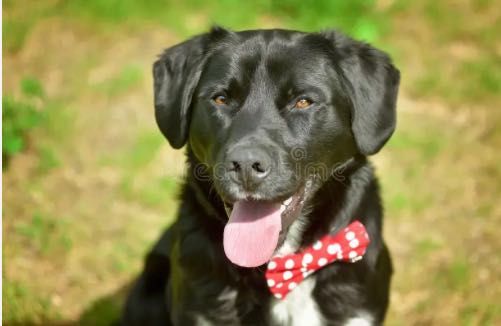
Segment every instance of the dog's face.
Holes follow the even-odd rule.
[[[232,209],[229,222],[225,230],[225,251],[229,259],[241,266],[257,266],[267,261],[276,249],[280,233],[297,217],[309,195],[349,159],[357,154],[368,155],[377,152],[391,136],[395,126],[395,104],[399,79],[399,74],[385,54],[365,44],[357,42],[335,32],[317,34],[278,30],[250,31],[237,33],[215,28],[211,33],[200,36],[167,50],[154,65],[156,115],[158,125],[173,147],[178,148],[188,142],[193,153],[199,161],[207,166],[217,192],[223,201]]]

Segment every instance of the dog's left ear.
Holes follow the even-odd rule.
[[[209,46],[230,33],[229,31],[215,26],[209,33],[197,36],[184,42],[167,49],[153,65],[154,93],[155,116],[158,126],[173,148],[179,149],[185,144],[187,140],[191,111],[192,98],[204,66],[209,50]]]
[[[329,31],[322,34],[333,44],[335,64],[341,69],[341,73],[345,79],[352,104],[352,129],[358,149],[363,155],[369,155],[377,153],[387,141],[395,130],[396,122],[396,103],[400,77],[400,73],[393,65],[387,54],[365,43],[356,41],[336,31]]]

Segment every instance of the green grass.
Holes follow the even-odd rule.
[[[419,159],[424,162],[430,162],[448,145],[448,136],[447,132],[443,132],[434,126],[427,126],[422,124],[416,128],[409,128],[401,127],[390,140],[387,145],[387,149],[399,152],[414,152]],[[428,129],[428,132],[424,132],[419,128],[424,128]]]
[[[282,18],[287,25],[300,29],[313,31],[336,27],[345,31],[357,38],[371,42],[377,41],[388,28],[385,21],[383,12],[376,10],[376,1],[315,1],[293,0],[286,0],[284,1],[271,1],[269,9],[269,14],[277,15]]]
[[[23,46],[31,31],[41,19],[52,17],[60,13],[57,2],[51,1],[41,1],[19,0],[7,0],[2,2],[3,15],[2,24],[2,28],[3,52],[15,53],[22,49]]]
[[[460,257],[462,253],[458,253],[458,257],[456,257],[450,262],[446,262],[437,270],[437,274],[433,281],[437,290],[446,293],[461,293],[466,291],[470,288],[473,272],[469,263],[466,258]]]
[[[430,238],[422,238],[416,243],[415,248],[416,253],[420,258],[427,259],[430,254],[431,254],[442,247],[442,245],[434,239]]]
[[[48,98],[42,84],[38,79],[28,75],[20,81],[19,90],[16,95],[8,94],[2,97],[2,116],[3,120],[2,137],[2,153],[7,164],[4,164],[4,171],[8,166],[10,158],[26,150],[30,145],[38,155],[38,172],[44,174],[51,170],[60,166],[59,152],[56,148],[62,147],[71,136],[72,132],[72,118],[60,100]]]
[[[23,150],[26,146],[26,140],[27,132],[39,124],[41,116],[40,112],[31,104],[29,103],[17,100],[10,96],[4,96],[2,100],[2,117],[3,121],[2,136],[2,143],[3,155],[6,157],[12,156]]]
[[[137,197],[141,198],[141,202],[145,205],[152,207],[156,207],[160,206],[165,203],[168,198],[172,198],[176,195],[179,188],[179,178],[164,176],[137,190]]]
[[[388,211],[390,216],[397,217],[402,215],[405,213],[420,213],[424,211],[430,203],[430,197],[422,194],[417,194],[410,189],[403,185],[395,190],[391,190],[389,186],[383,186],[384,191],[386,191],[384,196]],[[396,185],[392,182],[389,182],[394,185]]]
[[[2,117],[3,121],[2,136],[2,153],[5,158],[9,158],[25,149],[27,145],[28,135],[32,130],[41,124],[44,115],[43,106],[44,93],[43,88],[40,82],[33,78],[29,77],[23,79],[20,86],[21,90],[21,95],[17,97],[10,95],[4,95],[2,99]]]
[[[27,96],[40,98],[44,98],[45,96],[45,92],[41,83],[39,80],[31,76],[30,76],[23,78],[20,83],[20,87],[23,94]]]
[[[282,1],[274,0],[270,1],[262,0],[247,2],[234,0],[212,1],[189,0],[181,2],[175,1],[149,1],[143,4],[132,0],[118,1],[92,0],[88,1],[76,0],[64,5],[64,10],[74,13],[78,13],[90,18],[108,22],[117,23],[145,20],[153,20],[166,24],[170,27],[179,28],[187,32],[190,28],[184,20],[192,14],[203,13],[207,23],[218,23],[236,28],[256,24],[257,19],[264,15],[272,15],[304,28],[315,29],[335,26],[343,27],[348,30],[359,31],[363,35],[373,35],[374,31],[367,31],[376,27],[369,22],[377,16],[373,13],[375,5],[374,1],[358,0],[348,2],[323,0],[315,1],[313,6],[311,1],[286,0]]]
[[[142,173],[147,167],[157,156],[162,146],[165,146],[165,141],[157,131],[152,131],[140,131],[132,142],[129,147],[119,152],[112,153],[101,159],[102,164],[106,166],[112,166],[121,170],[123,176],[119,188],[121,195],[129,201],[137,202],[147,207],[165,209],[172,204],[179,188],[180,178],[170,175],[157,176],[153,179],[150,179]]]
[[[3,6],[14,13],[4,19],[4,39],[7,51],[14,52],[19,50],[27,36],[39,20],[49,17],[65,16],[85,22],[101,31],[126,26],[137,28],[145,24],[157,24],[175,31],[180,35],[186,36],[205,31],[212,24],[218,24],[235,29],[259,28],[269,17],[288,27],[311,31],[329,28],[339,28],[359,39],[371,42],[390,51],[398,57],[402,55],[397,49],[388,47],[391,42],[383,42],[384,38],[398,37],[398,30],[392,30],[392,18],[401,15],[412,15],[419,18],[419,22],[410,21],[423,25],[422,29],[429,29],[435,41],[443,44],[453,42],[469,44],[482,54],[465,59],[451,57],[447,52],[447,48],[435,48],[436,54],[422,58],[428,68],[411,74],[413,95],[422,96],[442,96],[453,102],[468,102],[487,101],[490,94],[499,93],[501,82],[501,64],[497,57],[495,45],[499,29],[481,23],[482,16],[496,10],[494,1],[479,1],[472,4],[460,4],[452,7],[447,3],[427,0],[414,3],[400,0],[386,6],[381,6],[374,0],[333,1],[329,0],[308,1],[302,0],[263,0],[242,2],[237,0],[207,1],[196,0],[178,1],[151,0],[144,2],[129,0],[75,0],[59,2],[41,2],[22,11],[11,10],[17,8],[14,2],[9,2]],[[139,78],[137,70],[126,68],[109,87],[111,92],[119,92]],[[480,16],[471,24],[462,23],[470,20],[472,10]],[[436,72],[447,66],[454,66],[448,74]]]
[[[490,100],[493,94],[498,94],[501,90],[501,61],[493,54],[483,54],[473,58],[457,61],[451,72],[447,74],[441,74],[437,73],[443,63],[439,61],[431,64],[430,69],[421,74],[416,81],[413,93],[422,97],[439,96],[453,103],[476,102],[485,102]]]
[[[129,172],[134,172],[142,168],[149,163],[155,156],[158,152],[161,146],[165,144],[164,139],[156,132],[150,131],[139,133],[136,140],[129,149],[127,149],[123,156],[120,160],[125,168],[129,170]]]
[[[70,231],[71,227],[67,219],[52,216],[38,212],[36,212],[28,222],[20,222],[15,225],[15,232],[33,249],[37,252],[43,255],[58,254],[64,254],[69,252],[73,245]]]
[[[41,146],[38,150],[38,154],[39,160],[37,169],[40,174],[45,174],[54,169],[62,165],[61,161],[56,152],[52,147],[46,146]]]
[[[413,85],[410,89],[415,96],[440,98],[454,104],[475,103],[490,103],[494,94],[499,94],[501,82],[501,64],[498,53],[497,40],[501,27],[497,13],[497,3],[491,0],[479,1],[464,1],[453,5],[445,1],[424,0],[417,2],[408,2],[393,13],[400,15],[413,16],[407,23],[418,26],[425,34],[429,34],[427,44],[421,44],[422,48],[428,45],[432,46],[428,54],[422,55],[412,50],[407,55],[416,55],[420,57],[424,68],[419,71],[411,72],[409,76]]]
[[[8,40],[6,48],[10,51],[16,51],[20,49],[28,33],[38,20],[51,16],[64,15],[111,26],[128,24],[134,26],[148,22],[153,22],[170,28],[184,35],[196,33],[206,30],[208,24],[219,24],[236,29],[260,27],[262,17],[274,17],[298,29],[315,30],[327,28],[338,27],[360,38],[370,41],[376,41],[387,28],[383,13],[377,12],[375,1],[365,0],[340,1],[320,0],[316,1],[280,0],[263,0],[243,2],[238,0],[208,1],[195,0],[179,1],[171,1],[152,0],[141,2],[130,0],[76,0],[72,1],[48,3],[27,9],[27,13],[15,15],[4,22],[4,30],[18,31],[3,35]],[[16,6],[10,2],[4,6],[8,9]]]
[[[477,302],[464,305],[459,312],[461,323],[462,326],[471,326],[476,325],[487,326],[496,325],[495,322],[496,318],[498,321],[501,314],[501,308],[497,304],[490,302],[486,302],[482,300],[482,301]]]
[[[470,284],[472,273],[471,267],[469,262],[465,259],[456,258],[448,267],[446,270],[448,280],[448,284],[449,288],[455,291],[460,290],[464,290],[468,289]]]
[[[394,217],[423,213],[435,200],[434,194],[428,191],[428,181],[427,171],[433,168],[437,161],[448,147],[454,134],[454,130],[445,130],[435,123],[429,120],[423,120],[423,114],[402,114],[400,117],[399,126],[396,132],[385,147],[384,152],[395,160],[391,163],[395,166],[390,169],[391,173],[381,175],[382,192],[389,215]]]
[[[58,319],[58,315],[51,303],[50,299],[42,294],[31,288],[27,284],[9,280],[2,277],[3,282],[2,297],[2,308],[4,316],[3,322],[24,324],[35,323],[43,324],[44,321],[48,319]],[[42,277],[40,274],[38,277]]]
[[[4,44],[5,49],[10,52],[15,52],[19,51],[22,47],[28,34],[33,26],[34,25],[21,20],[14,20],[4,19],[3,23],[2,36]]]
[[[100,91],[105,93],[109,96],[117,96],[138,85],[141,81],[143,77],[142,72],[142,67],[135,65],[127,65],[116,75],[95,86]]]
[[[471,59],[462,63],[460,70],[460,78],[462,78],[464,84],[459,95],[460,99],[464,98],[464,94],[468,94],[470,91],[470,96],[474,96],[479,99],[487,97],[492,94],[499,94],[501,91],[501,59],[493,54],[494,55],[484,55],[475,59]]]
[[[135,176],[127,175],[123,179],[120,185],[121,194],[129,201],[134,201],[151,208],[164,208],[171,205],[178,191],[180,182],[178,178],[166,176],[152,180],[147,183],[138,183],[134,177]]]

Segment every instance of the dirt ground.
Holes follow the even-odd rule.
[[[61,19],[47,19],[36,26],[18,53],[4,55],[3,92],[17,94],[19,81],[26,75],[36,76],[43,83],[48,99],[48,124],[31,135],[29,149],[13,158],[3,176],[3,315],[7,324],[25,325],[70,324],[75,323],[93,325],[107,324],[116,317],[128,283],[140,269],[142,257],[162,231],[174,218],[177,204],[175,195],[183,170],[183,153],[169,148],[158,131],[153,118],[150,72],[151,63],[161,49],[180,40],[173,32],[156,26],[146,27],[140,30],[113,30],[97,35],[87,26]],[[398,106],[399,118],[398,130],[387,147],[373,158],[381,178],[386,210],[385,235],[394,259],[395,273],[388,325],[501,325],[499,299],[501,295],[501,234],[498,230],[501,220],[501,208],[497,204],[501,195],[500,132],[501,114],[486,104],[453,104],[434,98],[415,97],[404,68],[402,90]],[[50,168],[44,168],[43,149],[48,149],[57,162]],[[490,102],[499,107],[499,97]]]

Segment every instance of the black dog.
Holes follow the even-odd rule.
[[[337,32],[309,33],[281,30],[265,30],[234,32],[215,27],[210,33],[198,36],[165,51],[153,66],[156,121],[172,147],[180,148],[187,143],[188,172],[181,196],[181,205],[177,221],[168,229],[146,259],[144,270],[129,296],[121,322],[126,325],[376,325],[383,323],[388,304],[392,267],[389,253],[382,239],[382,212],[377,181],[366,157],[379,151],[393,133],[396,122],[395,107],[400,75],[387,55],[367,44],[355,41]],[[366,227],[370,243],[361,261],[333,261],[311,274],[284,298],[278,299],[271,294],[265,278],[266,264],[272,257],[300,252],[327,234],[336,235],[356,219]]]

